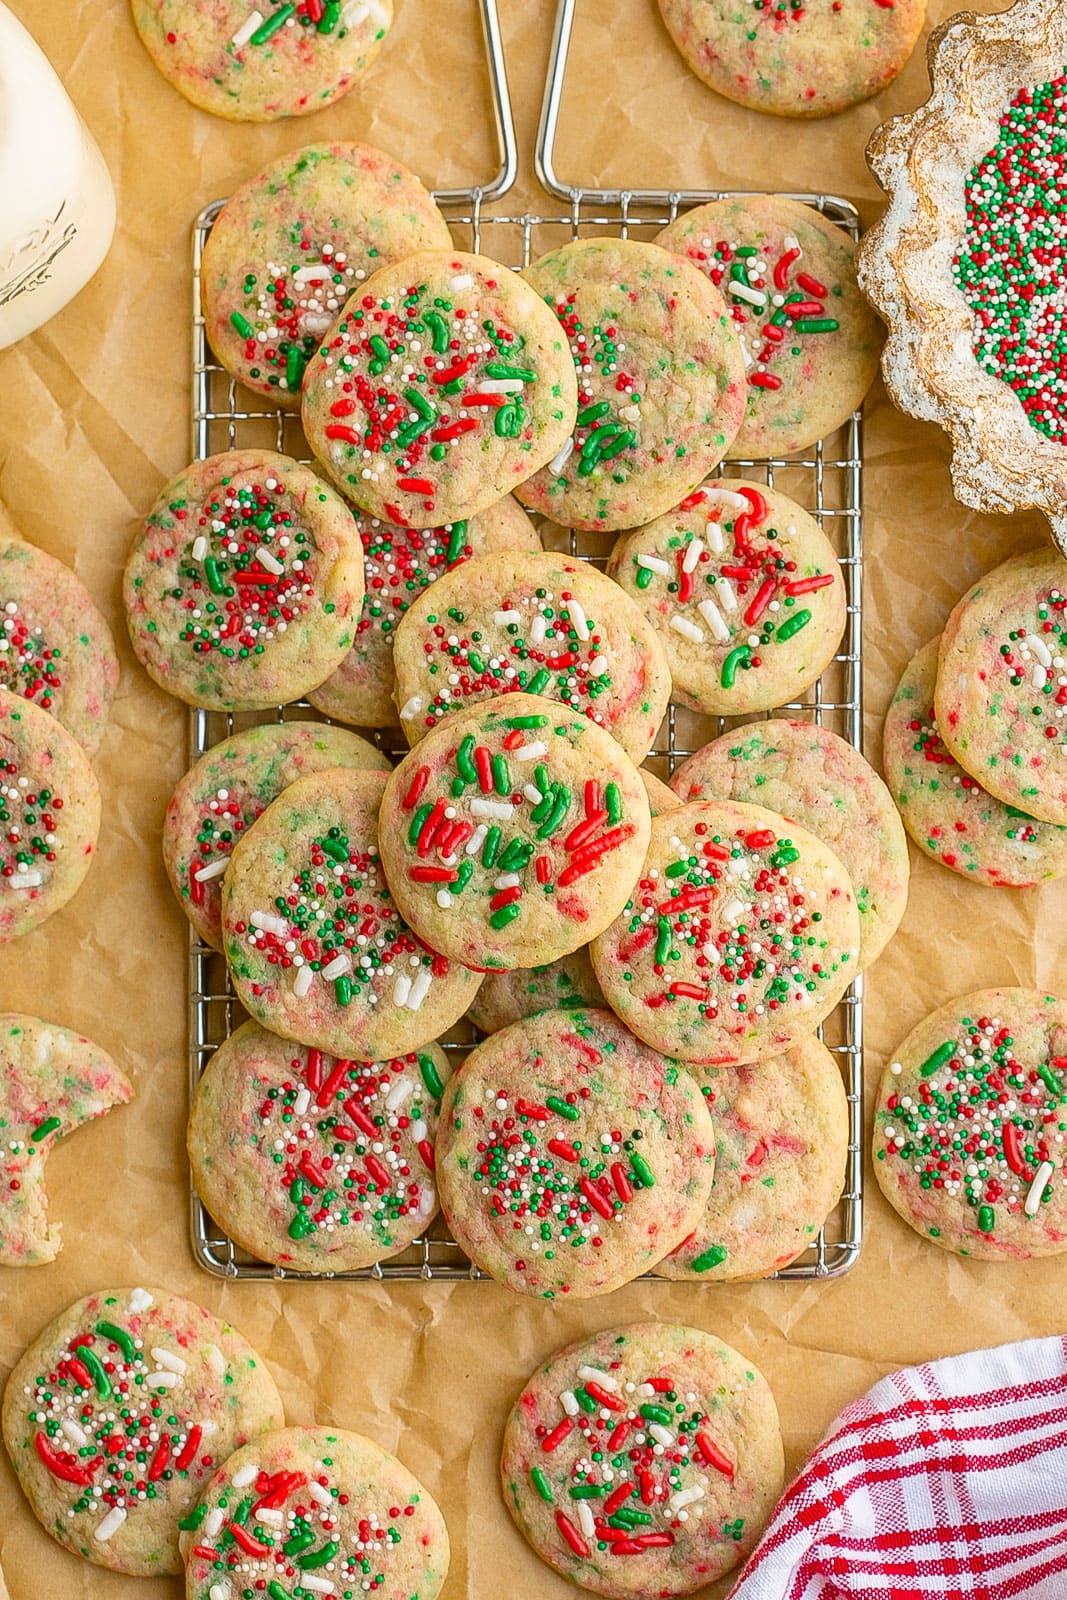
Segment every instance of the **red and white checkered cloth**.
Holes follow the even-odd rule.
[[[1067,1600],[1067,1336],[1001,1346],[897,1371],[845,1409],[783,1498],[729,1600]]]

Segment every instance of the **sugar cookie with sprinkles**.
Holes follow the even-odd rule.
[[[451,1071],[445,1053],[434,1043],[400,1058],[372,1063],[340,1059],[281,1040],[252,1021],[234,1031],[210,1060],[197,1089],[190,1114],[187,1141],[194,1183],[211,1216],[237,1244],[259,1259],[287,1269],[316,1273],[353,1271],[398,1254],[423,1232],[437,1209],[433,1148],[440,1098]]]
[[[843,1078],[831,1052],[813,1036],[800,1039],[788,1052],[752,1066],[704,1068],[698,1073],[716,1131],[716,1180],[704,1215],[693,1234],[655,1268],[657,1274],[671,1279],[707,1282],[745,1281],[767,1277],[791,1263],[815,1242],[820,1228],[839,1200],[844,1186],[849,1137],[849,1114]]]
[[[1067,562],[1059,553],[1045,547],[1010,559],[973,586],[952,612],[941,639],[934,705],[939,735],[955,760],[996,798],[1038,820],[1067,826]]]
[[[853,885],[840,859],[813,834],[764,807],[721,801],[693,801],[655,820],[643,869],[620,917],[591,944],[592,965],[609,1004],[635,1034],[656,1049],[685,1061],[713,1065],[743,1064],[777,1054],[814,1029],[837,1004],[857,970],[860,924]]]
[[[940,736],[934,705],[940,639],[934,639],[918,652],[905,669],[886,716],[883,735],[883,758],[886,777],[906,828],[916,845],[929,857],[974,882],[985,885],[1024,888],[1067,875],[1067,827],[1038,821],[1028,814],[993,797],[955,761]]]
[[[165,868],[176,898],[201,940],[221,950],[221,882],[235,845],[264,810],[289,784],[310,773],[342,767],[390,771],[389,759],[372,744],[349,731],[320,723],[288,721],[277,724],[263,724],[241,731],[208,750],[176,786],[163,821],[162,851]]]
[[[142,666],[161,688],[190,704],[220,710],[256,710],[297,699],[336,669],[351,647],[364,595],[362,546],[352,514],[336,492],[303,465],[269,450],[230,451],[192,464],[164,487],[132,545],[124,573],[123,596],[131,641]]]
[[[196,1501],[219,1464],[248,1441],[283,1424],[282,1406],[276,1387],[260,1357],[234,1329],[194,1303],[158,1289],[137,1287],[98,1292],[74,1303],[50,1323],[25,1351],[8,1379],[3,1401],[3,1434],[20,1486],[45,1530],[71,1553],[116,1572],[147,1578],[182,1572],[178,1530],[196,1522]]]
[[[18,695],[0,687],[0,945],[29,932],[63,907],[81,887],[95,852],[100,823],[100,790],[85,750],[52,715]]]
[[[302,420],[312,450],[341,491],[366,514],[400,526],[435,527],[473,517],[498,501],[557,455],[575,424],[577,384],[566,341],[554,316],[520,275],[486,257],[468,253],[424,250],[377,271],[350,300],[305,370]]]
[[[242,1600],[246,1595],[310,1599],[330,1595],[346,1600],[369,1593],[381,1600],[436,1600],[449,1568],[450,1550],[445,1522],[431,1495],[398,1460],[369,1439],[334,1428],[300,1426],[273,1433],[236,1452],[216,1471],[198,1507],[199,1527],[182,1534],[187,1600]]]
[[[683,213],[656,238],[660,245],[684,257],[708,276],[726,300],[746,365],[745,417],[728,456],[757,459],[803,451],[842,425],[862,402],[876,375],[883,337],[881,325],[860,292],[856,279],[854,240],[815,208],[778,196],[762,195],[717,200]]]
[[[639,604],[667,654],[675,700],[702,713],[729,716],[770,709],[803,694],[833,659],[846,624],[845,584],[833,548],[815,520],[790,498],[761,484],[719,479],[698,488],[669,513],[620,537],[608,562],[608,574]]]
[[[379,816],[386,779],[382,773],[332,768],[297,780],[272,802],[236,845],[222,883],[223,948],[235,990],[249,1014],[272,1032],[344,1058],[368,1061],[390,1059],[417,1049],[447,1030],[465,1011],[480,981],[473,973],[425,945],[408,927],[386,883],[380,854]]]
[[[0,686],[53,714],[92,757],[104,735],[119,676],[119,666],[109,626],[82,583],[67,566],[17,536],[0,532]]]
[[[441,578],[427,591],[413,599],[397,631],[394,652],[397,703],[402,728],[412,745],[459,710],[479,701],[518,691],[556,701],[610,733],[636,763],[646,758],[671,697],[671,676],[664,647],[640,606],[586,560],[556,553],[503,552],[474,559]]]
[[[394,649],[397,627],[423,589],[470,558],[503,550],[541,551],[541,541],[530,518],[511,495],[474,517],[434,529],[407,529],[363,516],[357,518],[364,550],[366,593],[352,648],[332,676],[306,696],[323,714],[345,722],[372,728],[396,726]]]
[[[286,407],[299,407],[304,368],[349,298],[381,266],[423,249],[448,249],[451,242],[447,225],[426,187],[404,166],[371,145],[354,143],[314,144],[284,155],[242,184],[219,212],[204,248],[200,274],[202,308],[210,347],[228,371],[244,385]]]
[[[900,925],[907,904],[910,874],[907,840],[893,798],[877,773],[856,749],[831,730],[809,722],[770,718],[727,732],[692,755],[674,773],[671,784],[683,801],[717,798],[762,805],[801,824],[831,848],[846,867],[855,891],[861,931],[858,970],[862,971],[878,958]]]
[[[436,1157],[441,1206],[456,1239],[479,1267],[515,1291],[540,1297],[582,1299],[611,1292],[655,1264],[697,1226],[712,1188],[715,1150],[713,1122],[689,1073],[636,1041],[609,1010],[571,1009],[542,1012],[495,1033],[469,1055],[442,1098]]]
[[[880,93],[901,71],[921,35],[926,0],[794,0],[658,0],[662,17],[673,42],[694,74],[723,97],[757,110],[784,117],[815,118],[838,112]]]
[[[392,0],[256,0],[131,0],[133,21],[151,59],[164,78],[194,106],[230,121],[263,122],[307,114],[334,102],[353,87],[377,55],[394,15]]]
[[[381,861],[398,910],[430,947],[480,972],[544,965],[586,944],[619,914],[640,868],[649,839],[650,805],[640,775],[621,747],[595,723],[531,694],[501,696],[450,716],[406,756],[389,779],[381,811]]]
[[[883,1075],[875,1108],[873,1150],[875,1176],[887,1200],[911,1227],[945,1250],[989,1260],[1021,1260],[1067,1252],[1067,1002],[1037,990],[1007,988],[978,991],[949,1002],[924,1020],[901,1045]]]
[[[592,967],[588,947],[584,946],[556,961],[534,968],[486,974],[468,1013],[470,1019],[481,1032],[492,1033],[522,1018],[547,1009],[582,1006],[603,1007],[606,1003]],[[670,788],[644,767],[638,771],[649,799],[652,818],[682,803]]]
[[[972,345],[976,361],[984,371],[1012,389],[1031,427],[1059,447],[1067,444],[1067,336],[1061,286],[1067,263],[1067,233],[1064,222],[1063,192],[1067,184],[1067,73],[1048,82],[1019,89],[999,120],[996,144],[970,169],[965,182],[966,232],[953,261],[953,281],[972,313]]]
[[[539,259],[523,275],[560,320],[579,382],[577,421],[545,468],[518,489],[523,502],[566,527],[595,531],[635,526],[667,511],[719,463],[736,437],[744,409],[744,374],[739,345],[722,295],[691,264],[653,244],[611,238],[577,240]]]
[[[501,1467],[503,1498],[520,1532],[548,1565],[582,1589],[623,1600],[691,1594],[731,1570],[750,1554],[783,1486],[784,1453],[776,1405],[764,1377],[746,1358],[707,1331],[667,1323],[649,1322],[611,1328],[559,1350],[532,1375],[507,1419]]]
[[[25,1014],[0,1013],[0,1227],[0,1266],[34,1266],[53,1260],[62,1248],[59,1225],[50,1225],[44,1180],[46,1160],[56,1143],[90,1121],[129,1101],[133,1091],[128,1079],[104,1050],[70,1029]]]

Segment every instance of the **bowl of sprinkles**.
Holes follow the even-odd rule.
[[[1057,545],[1067,553],[1067,318],[1061,285],[1067,255],[1067,12],[1056,0],[1021,0],[995,17],[963,13],[933,33],[929,55],[933,94],[918,110],[882,125],[868,146],[868,163],[890,199],[885,215],[860,244],[860,285],[890,326],[882,369],[892,400],[912,417],[939,422],[953,440],[953,490],[964,504],[986,511],[1043,510]]]

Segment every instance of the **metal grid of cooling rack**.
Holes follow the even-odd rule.
[[[501,159],[499,177],[484,188],[436,193],[458,247],[475,250],[518,268],[574,237],[610,234],[649,239],[687,208],[737,191],[592,191],[561,183],[555,176],[552,152],[560,107],[575,0],[560,0],[537,149],[537,175],[556,203],[525,214],[498,214],[489,207],[511,184],[515,158],[494,0],[480,0]],[[765,482],[790,494],[814,514],[834,544],[845,581],[848,619],[840,653],[805,698],[778,709],[831,728],[858,749],[862,749],[862,481],[860,413],[804,456],[728,463],[722,471]],[[199,301],[200,262],[206,238],[223,201],[207,207],[195,221],[193,236],[193,456],[198,459],[225,449],[258,446],[309,459],[298,417],[271,408],[237,385],[215,362],[207,345]],[[801,1258],[774,1276],[785,1279],[829,1278],[845,1273],[859,1256],[862,1234],[862,978],[857,979],[819,1034],[841,1063],[849,1106],[849,1149],[843,1197]],[[482,1276],[439,1222],[402,1254],[365,1270],[336,1274],[303,1274],[269,1266],[245,1254],[212,1219],[191,1187],[191,1235],[198,1263],[214,1275],[245,1280],[396,1279],[474,1279]],[[189,955],[188,1014],[191,1094],[212,1054],[245,1015],[230,987],[223,957],[192,936]],[[737,722],[697,715],[671,703],[648,764],[667,777],[687,756]],[[318,713],[302,702],[256,715],[233,716],[200,710],[190,713],[190,762],[241,726],[300,717],[318,719]],[[790,196],[818,207],[831,220],[858,236],[859,215],[848,202],[833,196],[796,193]],[[611,540],[570,531],[566,536],[570,552],[603,566]],[[466,1021],[446,1035],[443,1045],[457,1064],[478,1038]],[[368,734],[393,758],[407,753],[407,743],[399,731]]]

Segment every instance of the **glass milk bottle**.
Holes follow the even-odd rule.
[[[0,349],[9,346],[53,317],[78,293],[99,267],[110,246],[115,224],[115,194],[101,154],[49,62],[29,33],[0,0]],[[43,19],[57,14],[47,5],[40,10]]]

